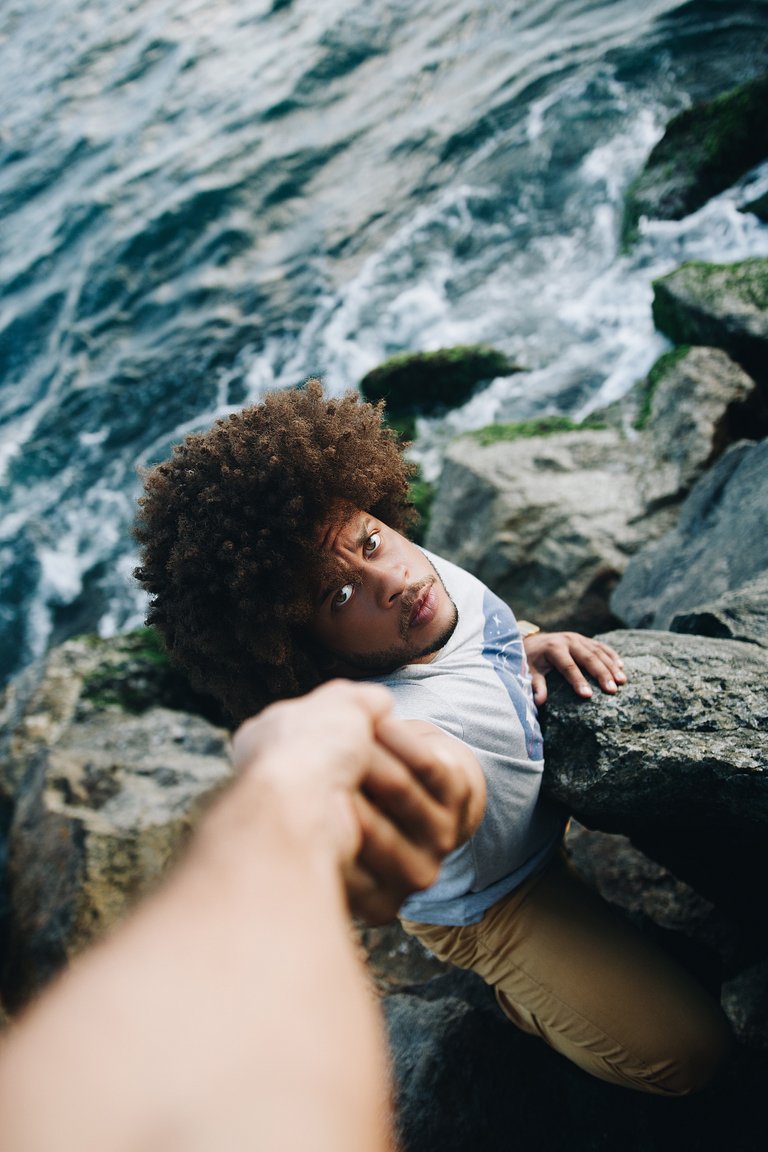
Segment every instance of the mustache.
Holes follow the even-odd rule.
[[[400,633],[404,639],[407,635],[410,625],[411,616],[414,606],[425,590],[433,586],[436,582],[434,576],[428,576],[423,579],[407,587],[401,597]]]

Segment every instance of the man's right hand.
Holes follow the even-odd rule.
[[[391,694],[379,686],[339,680],[324,685],[302,698],[273,705],[241,726],[233,740],[233,759],[241,777],[208,820],[208,825],[228,820],[228,834],[220,834],[217,843],[231,842],[236,826],[247,831],[252,802],[257,804],[265,786],[283,794],[282,807],[303,839],[318,838],[334,854],[351,912],[373,925],[393,920],[406,896],[429,886],[436,877],[443,859],[470,836],[480,820],[485,803],[485,785],[479,765],[467,747],[430,724],[393,718]]]
[[[361,849],[343,874],[352,911],[370,924],[384,923],[394,918],[407,895],[427,887],[436,879],[442,859],[470,837],[482,819],[486,798],[484,777],[474,754],[461,742],[426,722],[401,720],[390,716],[376,723],[376,737],[387,759],[380,759],[364,779],[356,799],[356,809],[363,836]]]

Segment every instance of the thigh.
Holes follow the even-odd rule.
[[[433,951],[474,970],[494,987],[500,1007],[520,1027],[539,1036],[583,1068],[601,1078],[661,1093],[678,1094],[695,1090],[711,1078],[728,1048],[728,1026],[718,1004],[663,952],[589,888],[559,856],[542,873],[488,911],[470,935],[461,929],[451,948]]]

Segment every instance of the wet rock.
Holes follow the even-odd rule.
[[[768,260],[758,258],[727,265],[690,262],[654,282],[653,318],[657,328],[676,343],[715,346],[721,348],[764,388],[768,387]]]
[[[359,384],[364,398],[373,402],[386,400],[388,418],[395,421],[418,414],[424,415],[455,407],[465,402],[481,383],[519,371],[518,367],[502,352],[486,346],[458,346],[429,352],[398,354],[367,374]]]
[[[624,242],[631,242],[636,236],[640,218],[672,220],[680,219],[702,206],[713,196],[725,190],[768,155],[768,76],[761,76],[705,102],[698,103],[671,119],[662,138],[652,151],[643,171],[627,192],[623,228]]]

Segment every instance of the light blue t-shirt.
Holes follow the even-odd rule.
[[[475,836],[445,859],[437,879],[430,888],[407,898],[399,913],[408,920],[445,925],[462,925],[477,922],[490,906],[517,886],[553,854],[562,835],[566,817],[561,808],[541,795],[543,747],[523,644],[515,618],[508,606],[468,572],[426,551],[459,612],[458,624],[452,638],[430,663],[408,665],[377,681],[393,691],[396,714],[402,718],[426,720],[465,742],[473,750],[485,774],[488,806]]]

